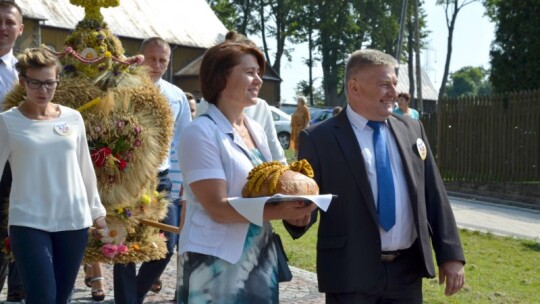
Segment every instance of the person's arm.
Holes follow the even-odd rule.
[[[305,119],[306,119],[305,121],[304,128],[308,127],[311,120],[311,117],[310,112],[307,106],[305,108]]]
[[[104,218],[106,215],[106,208],[102,205],[97,186],[97,180],[90,154],[86,135],[85,126],[82,117],[79,113],[79,129],[77,150],[78,156],[79,167],[86,191],[88,202],[93,220],[103,217],[103,221],[98,222],[99,228],[105,228]]]
[[[439,266],[439,284],[446,283],[445,294],[449,296],[454,294],[462,288],[465,281],[464,267],[465,259],[460,239],[458,230],[444,185],[433,156],[424,130],[422,124],[418,121],[420,127],[422,138],[424,139],[428,153],[425,163],[425,188],[426,206],[429,226],[432,228],[432,243],[437,259]]]
[[[312,167],[314,171],[315,177],[315,181],[319,184],[317,179],[319,175],[319,168],[320,168],[317,157],[316,148],[311,139],[310,134],[305,129],[300,132],[299,137],[298,160],[305,159],[309,162]],[[294,240],[304,235],[311,226],[316,223],[318,214],[318,208],[315,208],[309,216],[292,221],[283,221],[284,226]]]
[[[179,164],[179,153],[180,153],[176,147],[179,144],[182,132],[191,122],[191,116],[189,104],[187,98],[182,91],[180,95],[179,106],[179,111],[175,120],[173,139],[171,144],[169,177],[173,183],[173,189],[171,190],[171,194],[173,198],[181,198],[180,194],[182,185],[182,175]]]
[[[10,145],[9,136],[6,124],[3,117],[0,117],[0,143],[2,143],[1,147],[0,148],[0,173],[1,175],[4,171],[5,165],[8,159],[10,151]]]
[[[247,223],[246,219],[233,208],[228,201],[229,194],[227,190],[226,172],[222,163],[222,158],[234,157],[234,155],[223,155],[221,144],[222,137],[216,138],[216,129],[212,127],[213,122],[207,119],[207,125],[204,120],[199,124],[195,124],[186,129],[180,141],[180,165],[185,175],[184,185],[189,188],[197,200],[213,220],[220,223]],[[295,219],[300,218],[311,212],[313,206],[306,206],[301,202],[289,202],[278,204],[267,204],[264,209],[263,220],[282,219]]]
[[[227,184],[225,180],[215,179],[208,179],[195,182],[190,184],[191,190],[197,199],[211,218],[216,222],[221,223],[246,223],[249,221],[236,211],[230,204],[227,199]],[[277,204],[265,204],[263,218],[266,221],[278,219],[298,219],[310,214],[313,204],[307,206],[301,201],[297,202],[289,202]],[[207,190],[212,188],[212,192]]]
[[[284,151],[278,139],[273,120],[271,111],[266,101],[258,98],[257,104],[249,108],[246,108],[245,113],[251,118],[260,124],[263,128],[266,134],[267,138],[267,142],[272,156],[272,160],[281,162],[285,164],[287,163]]]

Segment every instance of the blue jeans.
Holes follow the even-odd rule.
[[[87,243],[88,235],[88,228],[70,231],[50,232],[22,226],[10,226],[9,231],[11,242],[11,246],[22,281],[27,292],[26,299],[26,304],[68,304],[72,293]]]
[[[178,242],[178,235],[173,233],[165,232],[167,248],[168,252],[165,258],[142,263],[137,274],[135,263],[121,264],[115,264],[113,268],[114,294],[116,303],[129,304],[142,304],[145,297],[155,280],[159,278],[165,269],[171,258],[174,252],[174,247]],[[178,227],[180,218],[180,207],[179,202],[175,200],[169,206],[167,214],[163,222],[164,223]],[[172,188],[172,183],[168,176],[162,176],[157,189],[158,192],[167,191],[169,202],[171,199],[170,192]]]

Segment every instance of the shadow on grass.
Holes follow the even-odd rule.
[[[535,241],[527,241],[522,243],[522,246],[529,250],[533,251],[540,252],[540,243],[539,243]]]

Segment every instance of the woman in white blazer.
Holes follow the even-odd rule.
[[[251,224],[230,205],[226,198],[240,196],[250,170],[260,163],[272,160],[265,133],[261,126],[244,115],[244,108],[254,105],[263,82],[261,78],[265,64],[264,57],[258,48],[248,43],[226,41],[209,49],[202,60],[200,72],[201,90],[203,97],[210,104],[207,113],[194,120],[184,132],[178,150],[180,164],[184,177],[186,203],[187,207],[185,221],[180,238],[180,255],[178,289],[178,303],[279,303],[276,249],[272,240],[272,229],[269,221],[273,219],[287,219],[292,221],[308,217],[315,206],[305,206],[300,202],[264,206],[264,227]]]

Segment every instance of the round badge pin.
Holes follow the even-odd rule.
[[[59,123],[54,126],[54,129],[56,133],[62,136],[69,136],[72,132],[72,128],[66,123]]]
[[[418,137],[416,144],[418,152],[422,160],[425,160],[427,156],[427,148],[423,140],[419,138]]]

